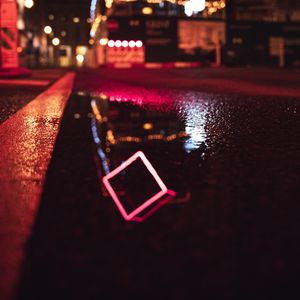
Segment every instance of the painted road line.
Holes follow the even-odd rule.
[[[49,80],[39,80],[21,79],[0,79],[0,84],[9,85],[18,85],[35,86],[45,86],[49,85],[51,81]]]
[[[39,204],[46,173],[51,157],[65,106],[72,90],[75,74],[67,73],[66,75],[10,118],[0,125],[0,232],[0,246],[1,250],[0,267],[2,277],[0,281],[0,300],[12,299],[20,273],[20,269],[24,256],[25,241],[29,238]]]

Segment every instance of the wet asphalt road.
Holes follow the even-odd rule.
[[[18,87],[14,89],[10,87],[4,86],[0,86],[1,95],[0,96],[0,123],[4,122],[10,116],[16,112],[28,103],[33,99],[40,93],[45,89],[41,87]]]
[[[54,69],[47,70],[34,70],[29,77],[18,79],[11,79],[9,85],[0,82],[0,124],[27,104],[46,89],[46,87],[50,85],[61,76],[66,72],[64,70]],[[24,83],[25,84],[18,84],[19,80],[28,82],[35,81],[38,83],[45,83],[44,87],[40,85],[32,85]],[[16,80],[16,85],[11,83]]]
[[[180,71],[101,71],[83,71],[78,74],[74,92],[67,106],[47,176],[45,187],[32,237],[29,241],[20,284],[18,299],[169,299],[271,299],[275,297],[286,299],[297,299],[299,295],[299,198],[300,126],[297,76],[287,75],[287,86],[278,74],[264,75],[264,88],[255,72],[242,80],[235,78],[230,86],[226,80],[230,74],[208,76],[205,80],[217,80],[220,86],[214,90],[213,84],[202,87],[200,80],[192,81]],[[119,143],[107,152],[112,167],[141,147],[171,189],[177,191],[180,196],[188,195],[184,201],[178,198],[163,207],[143,223],[126,223],[109,197],[103,195],[101,164],[91,132],[91,99],[99,96],[102,91],[110,97],[109,103],[111,122],[117,137],[143,135],[133,125],[160,121],[159,133],[165,135],[184,130],[190,136],[167,144],[156,141],[137,143]],[[276,96],[270,87],[271,81],[276,82]],[[122,116],[123,112],[129,118],[113,118],[117,115]],[[146,78],[145,84],[140,78]]]

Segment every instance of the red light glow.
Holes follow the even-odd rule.
[[[142,151],[138,151],[132,156],[118,167],[105,176],[103,177],[102,181],[123,217],[127,221],[142,221],[151,214],[158,209],[156,206],[147,213],[142,217],[138,216],[148,208],[155,202],[162,199],[164,196],[168,196],[167,198],[157,203],[160,206],[167,201],[168,201],[177,194],[173,191],[167,189],[167,188],[151,164]],[[162,190],[147,200],[142,204],[129,213],[125,209],[111,185],[109,180],[121,172],[138,158],[141,159],[144,164],[148,170],[154,178],[161,189]]]

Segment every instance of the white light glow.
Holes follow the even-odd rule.
[[[191,16],[193,13],[197,13],[203,11],[205,8],[205,0],[190,0],[185,3],[185,13],[187,16]]]
[[[135,46],[135,43],[132,39],[129,43],[129,47],[132,48],[136,47]]]
[[[52,43],[54,46],[58,46],[60,43],[60,39],[58,38],[54,38],[52,39]]]
[[[95,14],[97,2],[97,0],[93,0],[91,1],[90,10],[90,17],[93,21],[95,18]]]
[[[82,64],[84,61],[84,56],[82,54],[78,54],[76,57],[77,62],[80,64]]]
[[[108,47],[114,47],[115,46],[115,42],[113,40],[109,40],[108,43]]]
[[[33,7],[34,5],[34,1],[32,0],[25,0],[24,2],[24,6],[29,9]]]
[[[120,47],[122,46],[122,42],[120,40],[116,40],[118,41],[115,41],[115,47],[119,48]]]
[[[102,38],[99,40],[99,44],[102,46],[106,46],[108,43],[108,39],[106,38]]]
[[[47,34],[51,34],[52,33],[52,29],[51,26],[45,26],[44,28],[44,32]]]
[[[142,41],[138,40],[139,41],[135,41],[137,42],[135,43],[137,48],[141,48],[143,45]]]
[[[124,48],[128,47],[129,43],[127,40],[123,40],[125,41],[122,41],[122,47],[126,47]]]

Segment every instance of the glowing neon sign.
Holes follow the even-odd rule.
[[[140,222],[151,215],[155,211],[161,206],[173,198],[177,193],[168,189],[163,182],[152,165],[151,164],[142,151],[138,151],[132,156],[115,169],[105,176],[103,177],[102,181],[123,217],[127,221],[136,221]],[[153,177],[156,181],[161,190],[149,199],[145,201],[131,212],[127,212],[124,207],[110,183],[109,180],[121,172],[127,167],[131,164],[135,162],[137,159],[141,159],[144,164]],[[151,206],[156,202],[157,206]],[[146,214],[142,213],[146,212]]]

